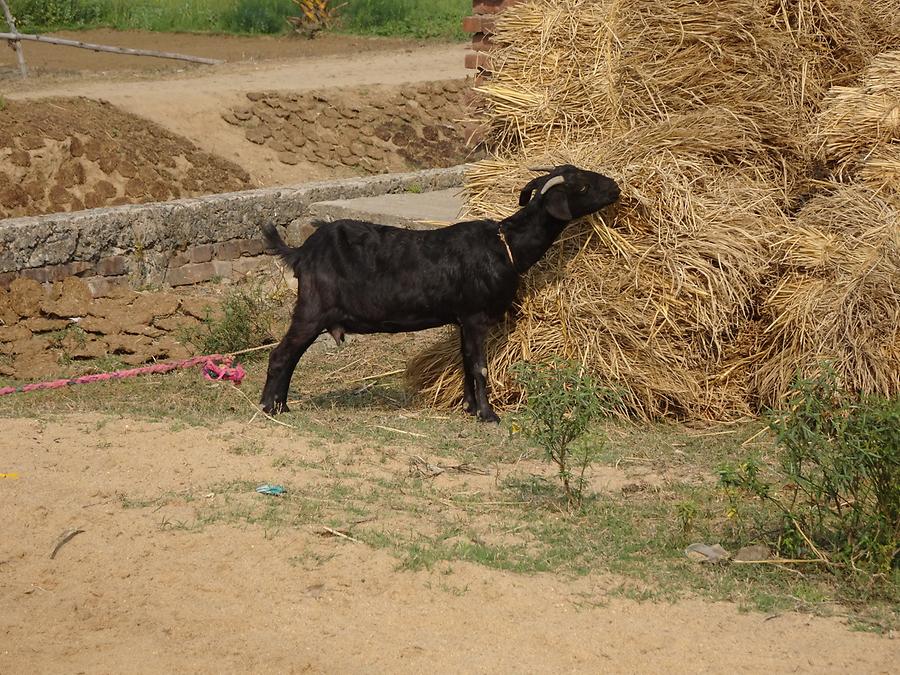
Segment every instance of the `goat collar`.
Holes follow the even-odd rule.
[[[502,229],[502,223],[498,228],[498,236],[505,248],[509,259],[514,269],[516,268],[515,261],[510,247],[507,239]]]

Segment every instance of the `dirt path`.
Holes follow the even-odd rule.
[[[247,170],[256,185],[294,184],[318,178],[279,162],[273,151],[246,143],[241,130],[224,122],[222,114],[234,106],[245,103],[247,91],[273,90],[304,91],[327,88],[345,88],[379,84],[399,84],[466,77],[463,61],[466,48],[460,44],[442,44],[329,37],[324,42],[267,38],[225,38],[221,36],[151,35],[153,48],[231,59],[221,66],[199,67],[152,59],[157,68],[146,72],[81,70],[94,53],[58,47],[59,56],[45,55],[50,65],[37,71],[43,74],[25,83],[7,77],[0,92],[6,99],[30,99],[57,96],[81,96],[106,100],[127,111],[149,119],[195,142],[204,150],[234,161]],[[104,35],[78,34],[80,39],[137,45],[144,33]],[[103,55],[105,63],[112,59],[140,61],[134,57]],[[54,60],[72,58],[70,65]],[[47,51],[52,47],[37,45]]]
[[[292,436],[278,427],[230,423],[212,430],[122,419],[73,416],[53,421],[4,418],[0,449],[0,473],[17,472],[19,478],[0,480],[0,510],[5,514],[0,547],[0,672],[483,672],[738,672],[889,673],[900,657],[896,640],[850,631],[841,621],[794,614],[741,613],[731,604],[686,601],[675,604],[637,603],[610,595],[617,579],[593,576],[572,581],[552,575],[517,575],[459,562],[420,572],[398,571],[396,558],[366,545],[322,535],[314,513],[305,525],[268,529],[263,516],[252,522],[240,501],[274,499],[252,494],[256,481],[284,481],[311,492],[327,462],[348,463],[364,483],[406,469],[400,458],[386,459],[373,451]],[[84,529],[49,559],[56,538],[64,529]],[[390,508],[368,526],[390,529]],[[200,511],[208,515],[204,526],[190,524]],[[460,475],[458,489],[466,489],[468,478]],[[289,468],[286,456],[306,468]]]

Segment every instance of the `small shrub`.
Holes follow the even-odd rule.
[[[264,345],[273,342],[279,334],[286,306],[280,293],[266,292],[260,285],[254,285],[232,291],[223,301],[221,316],[217,318],[207,317],[198,328],[194,329],[184,336],[204,354],[214,353],[227,354]],[[245,360],[266,354],[262,351],[244,356]]]
[[[775,506],[781,521],[775,546],[787,557],[827,556],[830,561],[855,570],[863,569],[877,574],[897,569],[900,547],[900,398],[888,399],[876,396],[856,396],[838,387],[834,373],[826,369],[815,379],[799,381],[793,388],[789,408],[774,414],[770,422],[780,453],[777,475],[771,482],[763,478],[754,462],[721,475],[725,486],[737,487]]]
[[[531,439],[544,448],[547,458],[557,466],[569,509],[580,508],[583,501],[586,470],[603,451],[603,438],[593,444],[575,443],[585,432],[591,421],[609,412],[619,399],[611,392],[597,388],[589,375],[583,373],[580,364],[557,359],[546,363],[535,364],[520,362],[513,367],[513,374],[526,391],[526,402],[523,412],[524,430]]]

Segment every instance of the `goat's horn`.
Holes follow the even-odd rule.
[[[540,194],[543,195],[551,188],[557,185],[564,184],[565,180],[563,176],[555,176],[547,181],[544,185],[542,189]]]
[[[535,172],[550,172],[555,168],[553,167],[529,167],[529,170]]]

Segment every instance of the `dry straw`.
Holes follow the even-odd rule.
[[[494,79],[481,87],[482,113],[495,155],[475,166],[467,181],[471,214],[498,218],[514,211],[517,191],[530,177],[527,165],[567,162],[614,176],[624,193],[614,210],[576,223],[525,278],[514,311],[487,341],[494,402],[515,405],[521,395],[507,373],[512,362],[562,356],[579,360],[602,382],[622,390],[627,411],[649,419],[664,416],[724,418],[747,414],[753,401],[778,395],[794,370],[785,348],[813,355],[846,339],[847,331],[871,329],[873,319],[850,319],[828,339],[806,329],[799,346],[778,347],[797,326],[773,321],[795,308],[778,304],[796,271],[788,259],[803,250],[803,236],[786,214],[804,190],[812,189],[806,171],[817,144],[809,142],[825,91],[870,60],[890,39],[875,31],[884,2],[726,0],[700,3],[683,0],[543,0],[514,6],[499,20]],[[407,373],[429,403],[453,407],[463,397],[458,336],[454,332],[413,361]],[[882,230],[854,229],[852,246],[862,242],[886,256],[891,225],[882,219]],[[867,189],[860,213],[888,215]],[[830,237],[811,210],[799,227]],[[828,47],[843,20],[842,54]],[[874,279],[885,280],[889,269],[879,261]],[[758,315],[763,300],[774,328]],[[853,379],[867,387],[882,379]],[[805,328],[814,317],[805,315],[800,322]],[[835,191],[821,199],[841,199]],[[842,352],[848,365],[856,357]]]

